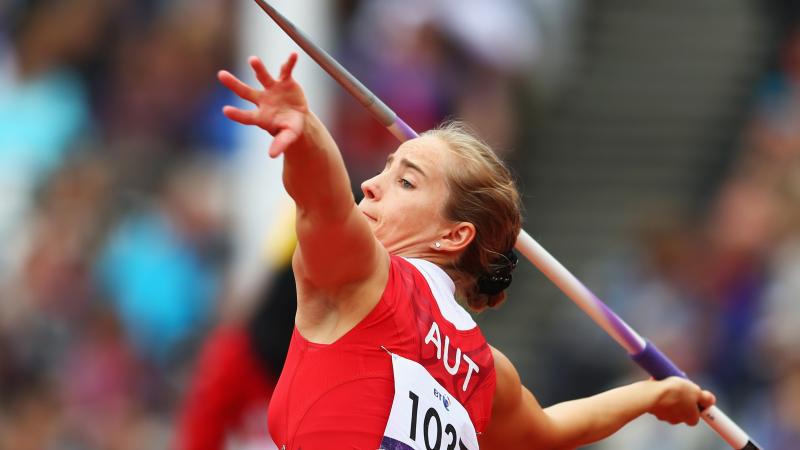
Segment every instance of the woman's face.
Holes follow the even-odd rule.
[[[434,243],[452,226],[452,222],[444,218],[443,211],[448,194],[445,168],[451,161],[452,156],[445,143],[438,138],[427,136],[405,142],[388,158],[384,170],[374,177],[363,182],[361,186],[364,196],[358,207],[366,217],[376,237],[390,253],[406,256],[421,256],[432,249]]]

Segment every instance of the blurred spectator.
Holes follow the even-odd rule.
[[[277,449],[267,429],[267,407],[284,364],[294,324],[294,315],[296,308],[296,290],[289,255],[285,255],[276,276],[265,285],[254,310],[247,317],[223,322],[208,336],[196,364],[191,385],[184,398],[178,432],[178,448],[182,450],[215,450],[225,448],[261,450]]]
[[[87,321],[87,328],[68,352],[60,372],[58,383],[61,388],[66,432],[72,440],[83,443],[90,448],[124,448],[118,440],[130,437],[125,435],[125,429],[131,426],[131,420],[136,417],[137,399],[141,394],[141,372],[116,318],[110,311],[98,309],[92,312]]]
[[[127,217],[113,230],[98,262],[99,284],[109,296],[133,344],[141,356],[163,365],[176,356],[181,344],[201,330],[208,322],[213,309],[213,302],[220,289],[219,247],[224,243],[220,234],[222,227],[221,193],[213,172],[208,167],[187,164],[176,169],[167,180],[165,188],[154,204]]]
[[[102,241],[107,225],[107,217],[111,212],[113,185],[112,172],[106,161],[92,157],[81,157],[69,162],[52,177],[47,185],[37,213],[29,225],[32,232],[32,242],[23,265],[21,296],[28,299],[39,311],[68,320],[81,319],[81,314],[95,294],[90,273],[93,257]]]
[[[219,111],[227,98],[215,80],[216,71],[228,65],[233,42],[232,17],[234,9],[227,2],[215,0],[198,2],[170,2],[162,14],[152,22],[134,27],[135,31],[124,35],[110,62],[109,77],[102,104],[104,132],[112,142],[141,141],[148,143],[154,139],[181,148],[197,148],[214,152],[223,152],[232,145],[231,128],[219,118]],[[154,151],[160,147],[144,145],[143,151]]]
[[[20,391],[11,399],[4,404],[0,424],[0,446],[5,449],[16,450],[29,450],[53,448],[58,444],[67,441],[60,435],[60,422],[59,417],[61,409],[55,393],[47,384],[40,381],[32,381],[20,387]]]

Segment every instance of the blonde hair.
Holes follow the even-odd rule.
[[[459,294],[473,310],[479,311],[489,307],[495,307],[505,300],[505,291],[487,294],[480,291],[478,283],[482,276],[493,273],[510,263],[505,254],[512,250],[521,227],[520,199],[514,180],[509,170],[488,145],[483,141],[466,125],[457,121],[449,121],[421,135],[434,137],[444,142],[458,160],[458,163],[448,165],[446,172],[449,195],[444,207],[444,215],[448,220],[473,223],[476,231],[475,238],[448,270],[455,280]]]

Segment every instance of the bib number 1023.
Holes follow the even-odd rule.
[[[447,423],[443,425],[441,418],[437,410],[430,406],[425,412],[422,421],[421,433],[427,450],[455,450],[457,445],[459,450],[469,450],[458,437],[456,429],[452,424]],[[418,395],[409,390],[409,397],[412,403],[410,431],[410,438],[417,442],[417,434],[419,419],[419,399]],[[442,447],[442,442],[445,437],[449,438],[449,442],[446,447]]]

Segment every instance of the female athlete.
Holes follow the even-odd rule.
[[[521,225],[518,193],[508,170],[488,147],[459,124],[448,124],[402,144],[389,156],[382,172],[362,184],[364,199],[356,206],[347,172],[335,142],[319,119],[309,109],[301,86],[291,77],[298,55],[292,54],[274,80],[257,57],[248,60],[262,88],[252,88],[224,70],[218,79],[241,98],[257,105],[253,111],[226,106],[222,112],[234,122],[262,127],[274,137],[268,153],[273,158],[283,154],[283,184],[297,205],[297,248],[292,262],[298,291],[295,327],[286,362],[269,407],[269,430],[278,448],[310,450],[353,449],[548,449],[573,448],[602,439],[646,412],[671,423],[698,423],[699,408],[714,404],[714,395],[683,379],[645,380],[581,399],[542,408],[520,379],[511,361],[488,344],[469,314],[454,300],[458,298],[475,311],[496,306],[503,300],[516,260],[512,250]]]

